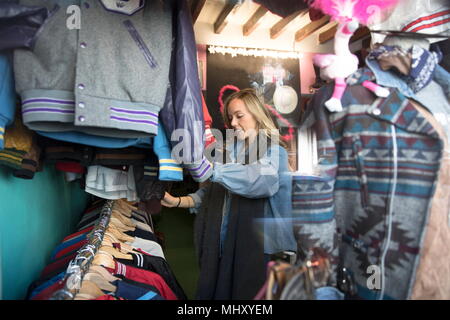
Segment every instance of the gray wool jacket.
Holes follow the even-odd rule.
[[[136,1],[145,5],[131,15],[107,10],[107,4],[115,5],[122,1],[32,0],[19,0],[20,4],[48,8],[51,13],[36,35],[32,49],[16,49],[14,53],[14,67],[16,90],[22,99],[22,109],[23,121],[30,129],[51,132],[76,131],[102,136],[126,138],[138,138],[157,134],[159,110],[163,107],[169,79],[169,69],[172,46],[172,1]],[[79,23],[78,28],[72,28],[74,21]]]

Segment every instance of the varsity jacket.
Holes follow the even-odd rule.
[[[369,68],[362,68],[352,75],[342,100],[343,112],[329,113],[323,103],[331,96],[333,88],[329,85],[321,88],[308,106],[301,125],[311,128],[317,134],[318,158],[318,175],[311,177],[294,177],[293,192],[293,213],[297,239],[300,249],[306,252],[313,247],[323,247],[332,257],[334,282],[337,277],[337,267],[346,269],[355,282],[358,297],[369,299],[409,299],[416,279],[417,267],[421,259],[423,243],[431,205],[442,160],[443,142],[432,125],[397,87],[391,79],[390,95],[385,98],[377,98],[360,84],[365,80],[376,81],[374,74]]]
[[[125,138],[135,138],[158,134],[158,114],[164,103],[168,80],[172,39],[172,1],[145,1],[145,5],[130,15],[112,11],[107,6],[111,1],[106,0],[86,2],[81,5],[79,1],[69,1],[19,0],[20,5],[44,7],[50,11],[49,16],[34,37],[32,50],[16,49],[14,54],[16,89],[22,99],[22,113],[24,122],[30,129],[44,131],[79,131],[95,135]],[[73,15],[69,15],[71,5],[77,5],[78,10]]]

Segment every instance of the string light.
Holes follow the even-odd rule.
[[[240,47],[239,48],[219,46],[208,46],[208,50],[211,54],[218,53],[225,55],[225,54],[229,54],[233,57],[236,57],[238,55],[246,56],[263,57],[267,57],[281,59],[300,59],[303,57],[302,53],[291,51],[279,51],[263,49],[246,48]]]

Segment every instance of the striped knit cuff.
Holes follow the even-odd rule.
[[[144,165],[144,178],[146,179],[153,180],[157,179],[158,175],[158,166],[150,165]]]
[[[4,137],[5,131],[4,127],[0,127],[0,150],[3,150],[4,148]]]
[[[186,164],[185,167],[187,168],[191,175],[193,179],[197,182],[203,182],[210,178],[212,176],[213,172],[213,167],[211,163],[204,157],[203,158],[202,162],[193,164]]]
[[[175,160],[171,159],[159,159],[159,180],[164,181],[183,181],[183,170],[182,168]]]
[[[0,153],[0,164],[1,164],[5,165],[14,169],[20,169],[22,164],[23,157],[25,156],[26,152],[24,151],[19,150],[15,149],[3,149]]]
[[[4,149],[5,141],[5,128],[8,123],[3,116],[0,115],[0,150],[2,150]]]
[[[24,179],[33,179],[34,175],[37,170],[38,163],[32,159],[28,159],[24,158],[22,162],[21,167],[20,169],[14,171],[13,174],[16,177]]]

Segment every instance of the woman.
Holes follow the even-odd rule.
[[[291,176],[288,169],[287,151],[279,144],[279,133],[268,111],[252,89],[244,89],[230,95],[224,105],[224,121],[227,127],[227,137],[231,135],[233,139],[227,138],[224,151],[229,160],[224,163],[214,162],[213,174],[209,184],[200,188],[197,192],[183,197],[174,197],[167,193],[161,203],[168,207],[192,208],[198,211],[195,224],[196,247],[200,265],[200,277],[197,290],[197,299],[252,299],[264,283],[266,275],[265,265],[271,255],[283,251],[296,251],[296,244],[293,233],[291,217]]]

